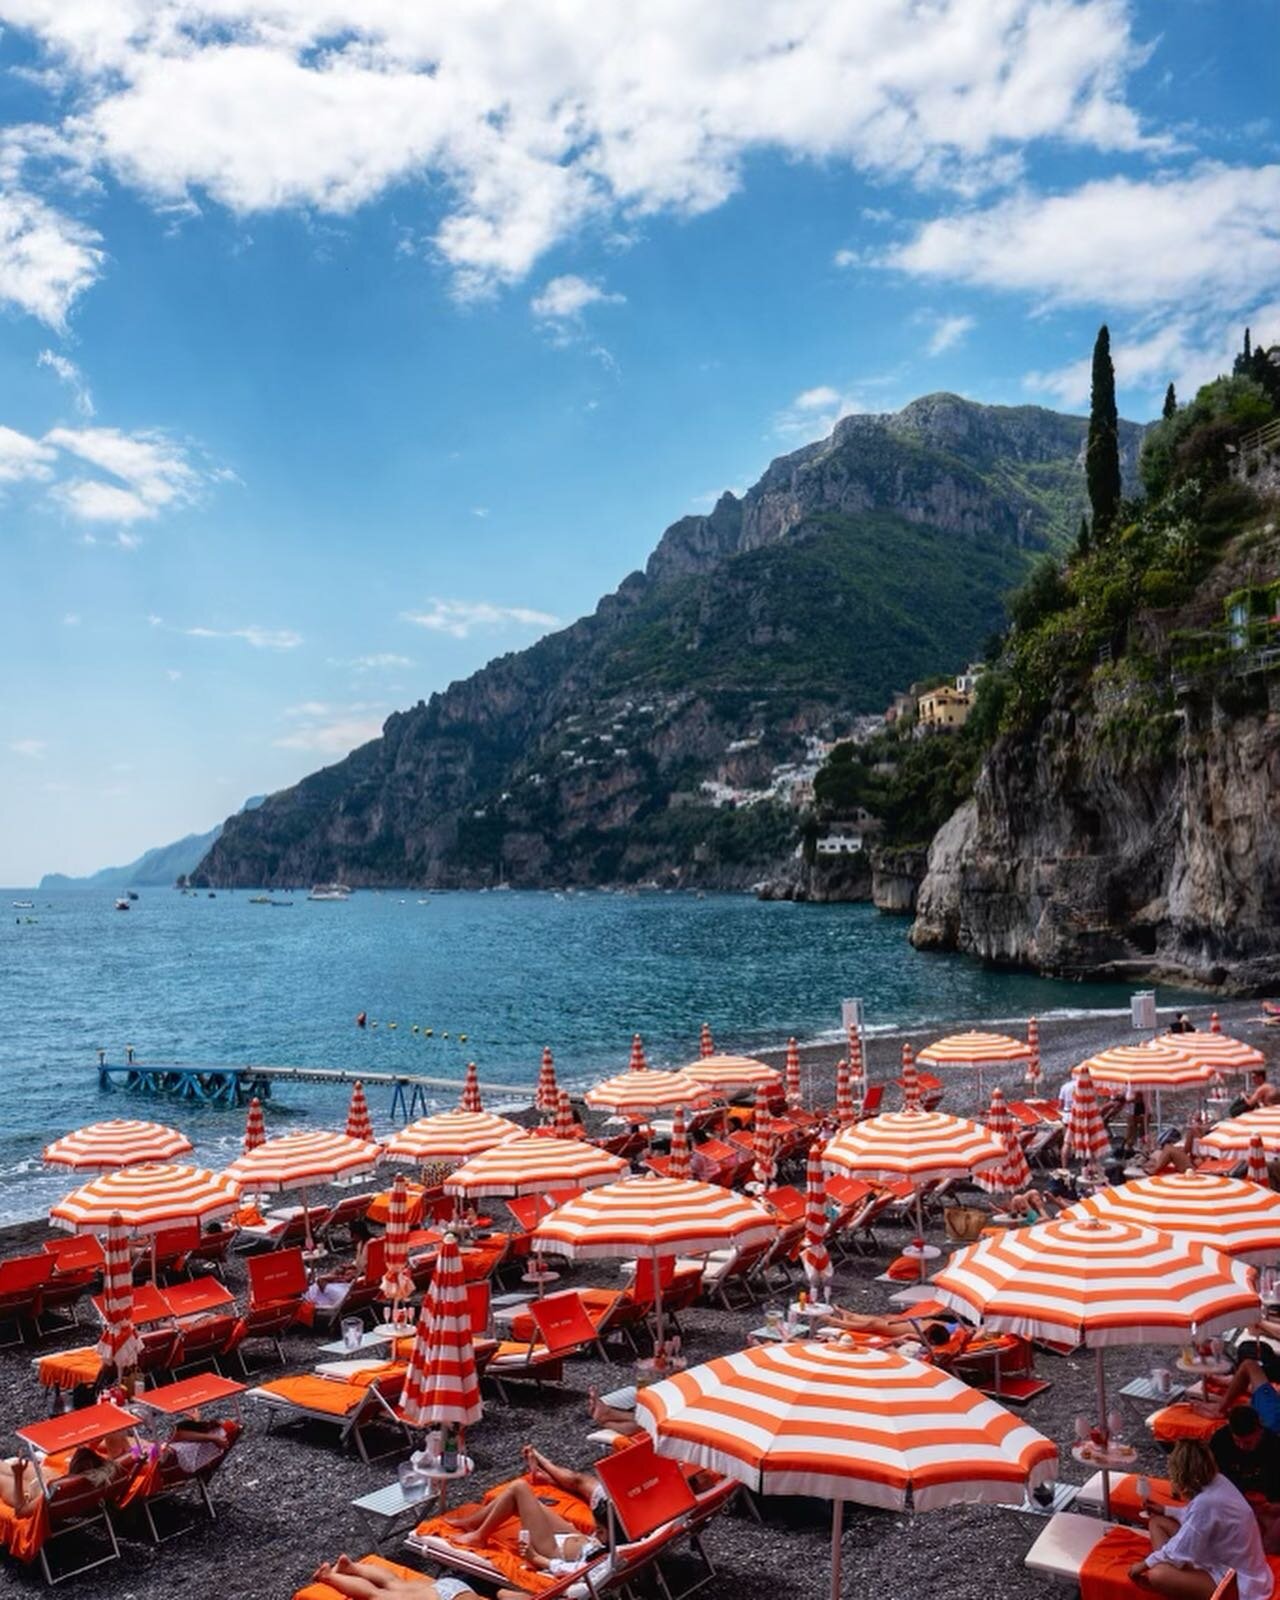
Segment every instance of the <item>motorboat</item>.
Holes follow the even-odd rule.
[[[130,902],[128,898],[123,896],[116,898],[114,908],[118,911],[130,911]]]
[[[349,886],[338,883],[314,885],[307,898],[311,901],[344,902],[350,898],[352,892]]]

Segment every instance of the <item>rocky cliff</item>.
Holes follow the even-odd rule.
[[[1083,693],[1055,705],[1030,737],[1006,736],[992,748],[972,796],[938,833],[931,848],[911,939],[920,948],[963,950],[995,963],[1024,965],[1067,976],[1163,977],[1248,993],[1280,986],[1280,678],[1267,651],[1220,634],[1227,596],[1268,591],[1280,575],[1280,536],[1271,520],[1235,539],[1190,601],[1170,611],[1140,611],[1130,632],[1149,646],[1141,673],[1118,661],[1096,666]],[[1168,651],[1155,683],[1148,667]]]
[[[528,885],[640,879],[744,886],[787,855],[794,837],[794,815],[777,804],[713,810],[699,785],[710,780],[749,790],[767,788],[774,766],[799,756],[806,735],[883,706],[889,693],[920,674],[958,668],[1002,618],[1002,596],[1034,553],[1060,544],[1074,532],[1083,502],[1084,421],[1032,407],[995,408],[935,394],[891,416],[847,418],[824,440],[777,460],[745,496],[724,495],[709,515],[683,518],[666,531],[643,572],[632,573],[590,616],[387,720],[381,738],[227,824],[199,871],[212,884],[271,885],[337,878],[356,884],[480,885],[500,876]],[[1131,470],[1141,430],[1125,423],[1122,447]]]

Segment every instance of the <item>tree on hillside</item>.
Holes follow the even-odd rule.
[[[1162,418],[1167,421],[1177,413],[1177,402],[1174,383],[1170,382],[1167,388],[1162,411]]]
[[[1077,554],[1084,555],[1088,553],[1090,542],[1090,533],[1088,519],[1082,513],[1076,548]]]
[[[1099,330],[1093,351],[1090,414],[1086,453],[1086,479],[1091,508],[1094,544],[1100,544],[1110,532],[1121,497],[1121,482],[1114,370],[1111,357],[1108,326],[1104,324]]]

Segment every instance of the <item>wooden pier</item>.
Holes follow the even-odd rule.
[[[235,1107],[245,1105],[252,1098],[271,1099],[274,1085],[289,1083],[353,1084],[359,1079],[368,1089],[387,1085],[392,1091],[390,1116],[408,1121],[429,1112],[428,1090],[451,1091],[460,1095],[464,1084],[460,1079],[401,1072],[263,1064],[229,1064],[142,1060],[130,1048],[123,1063],[107,1061],[105,1051],[100,1051],[97,1069],[100,1089],[168,1097],[208,1106]],[[480,1082],[482,1092],[508,1100],[534,1100],[535,1086]]]

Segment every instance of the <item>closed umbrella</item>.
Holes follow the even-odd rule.
[[[403,1175],[397,1174],[393,1183],[387,1223],[384,1235],[384,1271],[379,1290],[392,1309],[389,1320],[395,1321],[395,1309],[401,1302],[408,1301],[413,1294],[414,1284],[407,1267],[410,1226],[409,1218],[410,1202],[407,1183]]]
[[[400,1402],[400,1415],[411,1428],[428,1428],[434,1425],[465,1427],[480,1419],[482,1411],[466,1285],[456,1237],[448,1232],[442,1241],[419,1317]]]
[[[757,1091],[754,1111],[753,1130],[754,1174],[757,1182],[767,1189],[773,1184],[776,1168],[777,1143],[766,1091],[762,1085]]]
[[[1073,1157],[1082,1161],[1087,1169],[1096,1167],[1099,1157],[1110,1150],[1111,1144],[1097,1101],[1093,1081],[1089,1070],[1087,1066],[1077,1070],[1075,1087],[1063,1143],[1064,1156]]]
[[[938,1040],[921,1050],[917,1059],[920,1064],[935,1067],[973,1068],[977,1075],[979,1097],[983,1094],[983,1066],[1029,1061],[1032,1051],[1027,1043],[1000,1033],[969,1030]]]
[[[680,1071],[715,1094],[729,1097],[762,1085],[775,1090],[782,1085],[782,1078],[776,1069],[752,1058],[726,1055],[714,1055],[700,1058]]]
[[[629,1072],[642,1072],[647,1070],[647,1062],[641,1036],[637,1032],[632,1037],[629,1062]]]
[[[478,1074],[475,1062],[467,1062],[465,1070],[464,1084],[458,1110],[472,1114],[478,1114],[484,1111],[478,1081]]]
[[[552,1053],[548,1045],[542,1053],[535,1098],[535,1107],[548,1121],[555,1116],[558,1100],[558,1090]]]
[[[825,1178],[820,1147],[815,1143],[809,1148],[807,1165],[805,1232],[801,1260],[814,1300],[825,1301],[829,1284],[833,1277],[833,1267],[826,1241],[828,1225],[825,1194]]]
[[[701,1025],[699,1055],[705,1059],[715,1054],[715,1048],[711,1030],[709,1024],[705,1022]]]
[[[831,1597],[838,1600],[841,1589],[841,1536],[845,1501],[901,1512],[909,1500],[919,1512],[957,1504],[1004,1501],[1057,1475],[1057,1446],[981,1393],[942,1371],[889,1349],[848,1349],[808,1342],[763,1346],[719,1358],[640,1390],[636,1416],[663,1454],[736,1478],[758,1494],[813,1495],[833,1500]]]
[[[674,1112],[668,1169],[669,1177],[686,1180],[691,1177],[691,1157],[687,1132],[685,1110],[679,1105]]]
[[[345,1129],[348,1138],[373,1143],[373,1132],[370,1114],[362,1081],[357,1080],[353,1086]]]
[[[577,1139],[583,1131],[574,1118],[570,1096],[567,1090],[560,1088],[557,1092],[554,1128],[555,1137],[563,1139]]]
[[[1258,1265],[1280,1259],[1280,1195],[1255,1182],[1219,1175],[1189,1171],[1184,1173],[1166,1172],[1106,1188],[1073,1204],[1061,1214],[1066,1218],[1117,1220],[1193,1239],[1233,1257]]]
[[[1034,1087],[1039,1085],[1042,1074],[1040,1052],[1038,1019],[1034,1016],[1028,1019],[1027,1030],[1027,1044],[1029,1052],[1024,1081],[1029,1085]]]
[[[901,1074],[900,1081],[903,1092],[904,1110],[920,1110],[920,1086],[914,1053],[909,1043],[903,1042],[901,1056]]]
[[[77,1170],[106,1172],[115,1169],[145,1163],[167,1162],[192,1150],[192,1142],[178,1130],[155,1122],[129,1119],[110,1119],[80,1129],[59,1138],[44,1149],[42,1158],[47,1164],[64,1166]]]
[[[1006,1149],[1006,1158],[999,1166],[986,1169],[976,1176],[976,1183],[989,1192],[1015,1192],[1030,1182],[1030,1170],[1015,1128],[1014,1119],[1005,1101],[1002,1089],[998,1085],[993,1091],[991,1103],[985,1123],[988,1132],[1003,1143]]]
[[[113,1365],[119,1375],[131,1371],[137,1363],[141,1348],[132,1319],[133,1296],[132,1259],[129,1244],[129,1232],[121,1215],[117,1213],[109,1218],[104,1243],[103,1291],[100,1302],[104,1322],[95,1351],[104,1365]]]
[[[862,1114],[865,1099],[866,1081],[861,1037],[854,1025],[848,1028],[848,1052],[850,1092],[856,1118]]]
[[[264,1143],[267,1137],[262,1107],[257,1096],[251,1098],[248,1109],[242,1147],[244,1152],[249,1152]]]
[[[521,1136],[525,1130],[510,1120],[486,1112],[474,1113],[454,1110],[419,1119],[393,1134],[385,1143],[384,1152],[389,1159],[400,1162],[421,1163],[466,1159],[507,1139]]]
[[[842,1058],[837,1062],[835,1076],[835,1112],[837,1121],[843,1129],[856,1121],[856,1111],[853,1103],[852,1086],[849,1064],[846,1059]]]
[[[784,1077],[787,1102],[789,1106],[798,1107],[802,1104],[801,1067],[797,1041],[793,1035],[788,1040],[786,1051]]]
[[[1270,1177],[1265,1150],[1260,1136],[1255,1134],[1250,1137],[1246,1169],[1246,1178],[1256,1184],[1270,1187]]]

